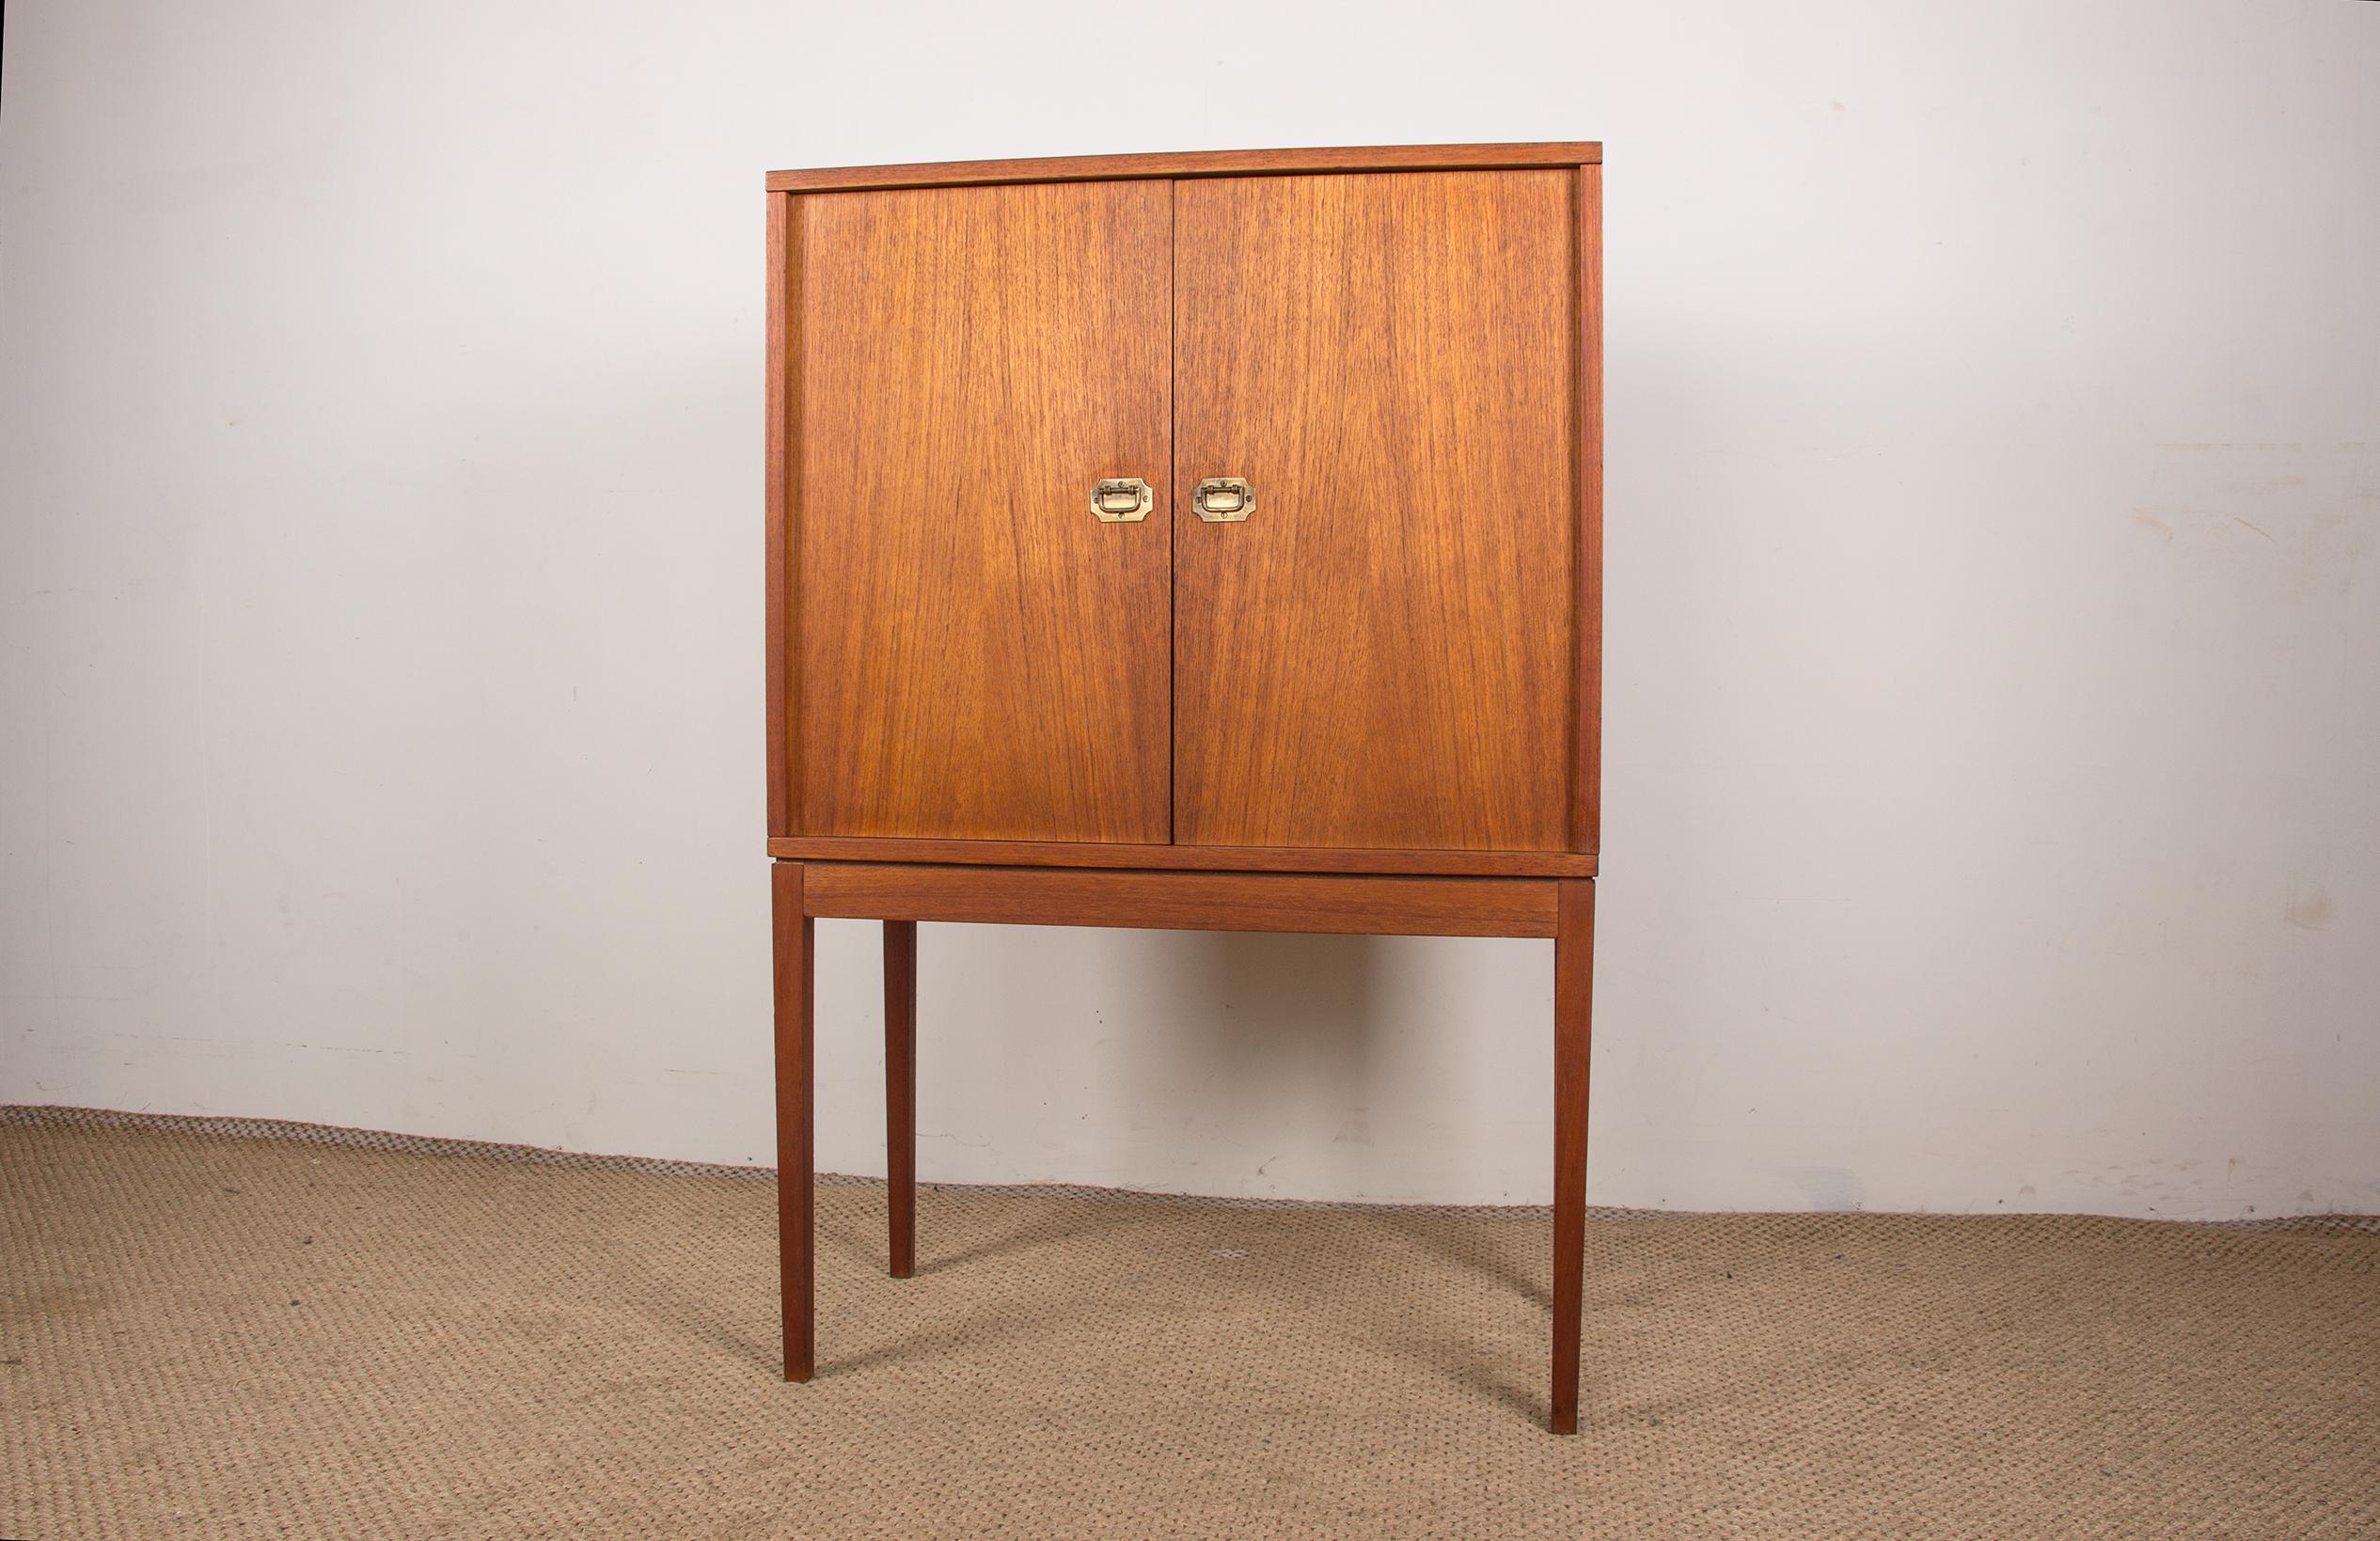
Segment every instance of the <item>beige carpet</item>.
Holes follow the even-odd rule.
[[[938,1189],[921,1197],[921,1277],[884,1278],[880,1187],[821,1186],[821,1378],[805,1388],[779,1380],[772,1187],[763,1179],[99,1124],[22,1112],[0,1117],[0,1534],[17,1537],[217,1536],[2372,1536],[2380,1533],[2380,1226],[2351,1220],[2229,1229],[2080,1219],[1596,1215],[1589,1227],[1584,1433],[1567,1440],[1544,1433],[1549,1239],[1542,1214],[1258,1206],[1103,1195]]]

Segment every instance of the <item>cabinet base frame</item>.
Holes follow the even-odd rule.
[[[1583,852],[1259,847],[837,836],[772,837],[767,847],[773,857],[816,862],[917,862],[930,864],[1361,874],[1591,877],[1598,873],[1598,856]]]
[[[914,1270],[914,1043],[918,920],[1272,932],[1551,937],[1555,942],[1553,1089],[1554,1102],[1553,1321],[1549,1425],[1555,1434],[1576,1433],[1578,1418],[1595,887],[1593,878],[1417,877],[797,861],[772,861],[780,1219],[785,1377],[807,1382],[814,1372],[814,920],[823,917],[884,920],[891,1273],[906,1278]]]

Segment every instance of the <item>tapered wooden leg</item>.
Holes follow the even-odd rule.
[[[814,1179],[813,1144],[814,921],[804,913],[804,867],[796,861],[772,862],[779,1200],[784,1373],[788,1381],[809,1382],[814,1372]]]
[[[1582,1315],[1592,979],[1594,881],[1583,879],[1561,882],[1555,944],[1553,1284],[1551,1429],[1558,1435],[1577,1432]]]
[[[896,1278],[910,1278],[914,1271],[915,1215],[915,1012],[917,924],[913,921],[883,921],[890,1255],[890,1274]]]

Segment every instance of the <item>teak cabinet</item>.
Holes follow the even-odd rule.
[[[1132,156],[772,173],[767,181],[767,806],[774,880],[786,1376],[812,1376],[812,920],[874,918],[885,921],[892,1273],[913,1270],[914,929],[920,920],[1555,938],[1553,1428],[1575,1429],[1600,715],[1600,146],[1579,143]]]

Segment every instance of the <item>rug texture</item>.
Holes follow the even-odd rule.
[[[819,1187],[820,1378],[797,1387],[780,1380],[772,1184],[751,1175],[278,1130],[279,1139],[34,1109],[0,1116],[0,1533],[12,1537],[967,1536],[2370,1537],[2380,1534],[2380,1226],[2345,1219],[2227,1228],[2076,1218],[1596,1214],[1589,1221],[1582,1436],[1545,1433],[1551,1238],[1543,1211],[1354,1209],[1024,1190],[930,1188],[920,1196],[920,1277],[886,1278],[882,1187],[832,1180]]]

